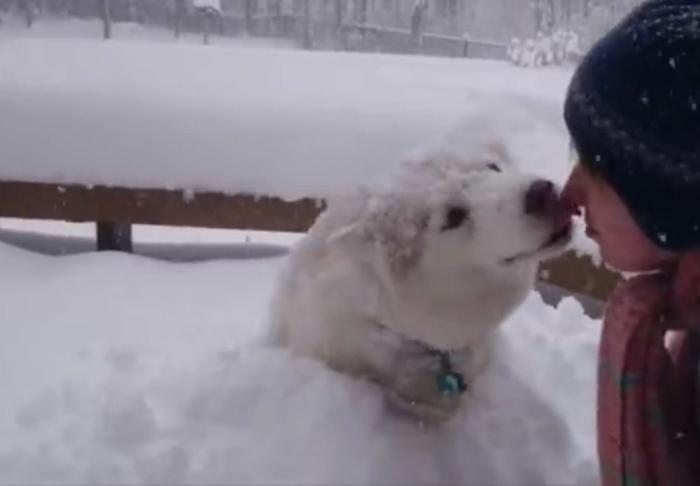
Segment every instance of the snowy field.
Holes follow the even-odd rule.
[[[436,483],[539,485],[594,484],[597,471],[594,459],[594,377],[598,323],[588,320],[574,301],[568,299],[556,310],[545,306],[534,293],[503,330],[493,364],[473,386],[462,414],[441,429],[430,430],[392,418],[383,409],[379,389],[326,370],[322,365],[255,344],[264,327],[266,304],[283,258],[213,262],[206,264],[168,264],[130,255],[94,254],[60,258],[39,256],[0,245],[0,317],[0,380],[3,384],[0,419],[0,484],[115,484],[140,483],[163,484],[379,484]]]
[[[384,411],[379,389],[258,343],[266,328],[266,308],[287,248],[298,236],[269,233],[215,232],[137,228],[136,243],[226,244],[247,258],[195,263],[167,263],[133,255],[87,254],[59,257],[42,256],[0,244],[0,484],[364,484],[587,485],[597,484],[595,449],[595,360],[600,322],[589,320],[576,302],[568,298],[553,310],[534,293],[500,333],[493,362],[470,390],[465,407],[453,421],[435,430],[397,419]],[[56,42],[49,33],[19,40],[16,35],[0,34],[0,177],[93,183],[157,185],[271,192],[289,198],[308,193],[322,195],[380,173],[401,158],[405,150],[438,136],[485,97],[497,97],[508,121],[491,128],[505,137],[519,164],[561,181],[568,169],[567,140],[558,114],[569,72],[520,70],[494,62],[294,52],[226,45],[205,47],[130,39],[104,44],[88,40],[73,26]],[[91,227],[4,220],[1,229],[87,236]],[[261,258],[260,248],[274,249]]]

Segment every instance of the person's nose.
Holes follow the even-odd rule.
[[[581,208],[585,206],[585,195],[581,183],[581,169],[577,166],[571,173],[562,190],[561,197],[561,201],[572,215],[581,215]]]

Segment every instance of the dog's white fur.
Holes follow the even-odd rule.
[[[461,397],[441,395],[434,384],[441,365],[431,348],[450,352],[453,365],[470,383],[485,361],[493,332],[521,302],[534,284],[538,261],[562,248],[541,247],[553,233],[554,221],[524,214],[524,195],[535,178],[518,173],[503,150],[493,146],[469,154],[455,147],[442,149],[405,164],[399,177],[390,188],[362,189],[332,202],[291,255],[287,269],[283,273],[272,306],[273,341],[295,352],[319,358],[337,370],[370,378],[384,386],[393,404],[424,419],[445,419],[460,405]],[[465,208],[469,215],[459,227],[444,231],[448,208]],[[519,254],[514,262],[506,261]]]

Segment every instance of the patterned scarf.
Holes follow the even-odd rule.
[[[700,451],[698,433],[697,383],[700,342],[697,332],[700,328],[700,258],[699,253],[683,257],[674,269],[653,275],[641,276],[621,283],[611,297],[606,311],[600,348],[598,384],[598,445],[603,486],[678,486],[700,484]]]

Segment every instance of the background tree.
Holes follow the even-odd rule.
[[[182,32],[186,10],[185,0],[175,0],[174,7],[174,25],[175,37],[179,38]]]
[[[112,39],[112,28],[111,5],[111,0],[98,0],[99,4],[99,9],[103,27],[103,39]]]

